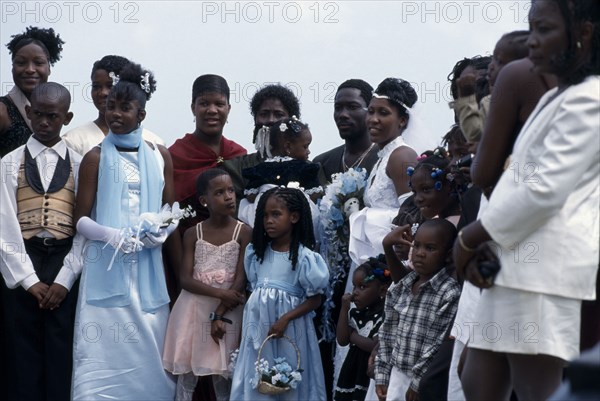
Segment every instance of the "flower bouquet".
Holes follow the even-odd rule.
[[[297,385],[302,379],[300,364],[301,362],[300,352],[295,343],[287,336],[282,337],[290,342],[295,349],[297,356],[297,366],[295,371],[286,360],[286,358],[274,358],[274,365],[270,366],[269,362],[261,357],[262,350],[267,341],[275,337],[271,334],[262,343],[258,353],[257,360],[255,363],[256,369],[256,375],[253,382],[255,387],[260,393],[270,395],[281,394],[297,387]]]
[[[189,206],[181,210],[177,201],[172,206],[165,204],[158,213],[148,212],[143,213],[138,217],[133,226],[122,228],[113,242],[115,245],[115,252],[108,266],[107,270],[111,270],[115,259],[119,251],[126,253],[138,252],[145,248],[153,248],[162,244],[166,239],[177,227],[181,219],[195,216],[195,211]],[[107,241],[105,247],[109,245]]]
[[[322,339],[330,343],[335,337],[334,324],[331,320],[331,311],[335,306],[332,299],[333,291],[345,283],[351,262],[348,252],[349,236],[350,232],[349,223],[350,215],[364,207],[363,197],[367,179],[367,171],[362,168],[355,169],[351,167],[348,171],[332,175],[332,182],[326,189],[325,194],[319,205],[320,217],[320,236],[321,252],[330,269],[330,282],[323,307],[323,315],[319,329]]]

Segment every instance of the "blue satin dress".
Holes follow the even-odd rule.
[[[322,365],[315,328],[312,320],[314,313],[309,313],[290,322],[285,332],[287,336],[294,340],[300,351],[301,356],[302,380],[296,388],[279,395],[265,395],[258,392],[254,387],[252,382],[255,377],[255,364],[261,344],[266,337],[270,327],[284,314],[300,305],[308,297],[318,294],[323,294],[329,280],[329,273],[327,265],[319,254],[301,246],[299,253],[297,266],[293,271],[288,252],[277,252],[268,247],[262,265],[257,261],[253,245],[249,244],[245,254],[245,269],[252,291],[244,309],[241,346],[233,377],[230,401],[281,400],[289,401],[320,400],[327,400]],[[290,343],[284,339],[272,339],[266,343],[261,355],[272,367],[274,358],[284,357],[294,369],[297,362],[296,351]]]

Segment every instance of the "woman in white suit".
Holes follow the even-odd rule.
[[[478,307],[462,376],[463,388],[467,399],[508,399],[512,387],[519,400],[547,399],[561,382],[564,364],[579,354],[581,300],[594,299],[599,253],[599,232],[600,118],[599,3],[595,0],[534,0],[529,17],[531,32],[528,43],[536,72],[556,74],[560,85],[543,96],[525,124],[514,146],[508,168],[498,182],[480,219],[461,230],[454,248],[455,260],[459,274],[484,290]],[[493,284],[481,275],[481,262],[493,255],[486,243],[492,240],[497,244],[500,269]]]

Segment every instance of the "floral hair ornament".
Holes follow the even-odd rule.
[[[113,87],[114,86],[118,83],[120,79],[119,75],[115,74],[114,71],[112,71],[109,74],[109,76],[112,80]]]
[[[140,86],[142,90],[148,94],[151,92],[150,81],[150,76],[149,72],[144,73],[146,74],[140,76],[141,78]]]
[[[279,125],[279,129],[282,133],[283,132],[287,131],[288,128],[285,122],[284,122]]]

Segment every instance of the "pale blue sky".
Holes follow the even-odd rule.
[[[108,54],[122,55],[141,64],[155,73],[159,88],[147,105],[146,127],[158,134],[169,144],[195,128],[190,108],[192,82],[200,74],[215,73],[226,78],[232,90],[232,108],[224,134],[251,150],[252,120],[249,111],[249,100],[260,85],[270,82],[285,83],[301,97],[302,119],[310,125],[313,134],[312,157],[342,143],[332,119],[334,88],[348,78],[363,78],[374,87],[387,76],[403,78],[415,84],[423,110],[421,117],[432,144],[438,142],[453,122],[453,115],[447,105],[450,95],[446,78],[456,61],[464,57],[490,54],[501,34],[518,29],[527,29],[528,1],[262,1],[194,2],[190,1],[86,2],[38,2],[2,1],[0,32],[0,94],[6,94],[12,85],[10,57],[5,46],[12,34],[20,33],[29,25],[54,28],[66,42],[61,60],[54,66],[50,80],[62,83],[72,90],[75,117],[68,129],[94,119],[97,114],[89,96],[89,77],[93,62]]]

